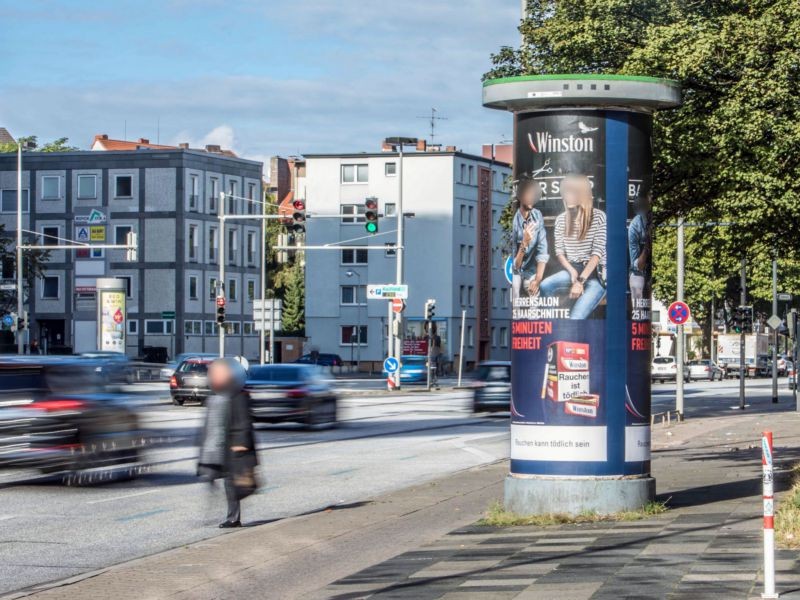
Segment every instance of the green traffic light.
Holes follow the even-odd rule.
[[[378,229],[377,223],[373,222],[367,222],[365,226],[367,232],[370,233],[376,233]]]

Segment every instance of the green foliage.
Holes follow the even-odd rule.
[[[300,333],[304,331],[305,325],[305,269],[302,259],[297,258],[288,273],[285,291],[283,309],[283,328],[284,332]]]
[[[0,143],[0,153],[8,153],[17,152],[19,142],[28,142],[33,147],[25,151],[50,152],[61,152],[78,151],[80,148],[68,145],[68,138],[64,137],[58,138],[39,147],[38,143],[37,136],[23,136],[18,139],[18,143]]]
[[[657,113],[654,120],[655,211],[657,224],[670,225],[681,215],[689,222],[727,224],[686,229],[686,297],[700,319],[707,317],[712,299],[738,304],[738,271],[741,257],[748,259],[748,291],[757,304],[770,297],[771,259],[773,252],[779,257],[780,291],[800,293],[800,165],[796,150],[800,143],[800,4],[795,0],[712,0],[705,2],[670,0],[528,0],[528,16],[520,25],[526,42],[521,49],[503,48],[491,58],[494,66],[486,78],[523,74],[594,73],[661,76],[679,81],[683,89],[683,106]],[[675,297],[675,227],[658,227],[654,242],[654,295],[668,302]]]
[[[27,293],[25,296],[26,300],[30,292],[34,287],[35,279],[43,276],[46,262],[50,256],[49,251],[33,250],[24,251],[23,267],[23,278]],[[0,223],[0,265],[14,265],[16,261],[15,239],[6,232],[4,226]],[[0,290],[0,315],[17,310],[17,298],[16,291],[10,291]]]

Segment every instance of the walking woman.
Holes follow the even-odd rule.
[[[223,478],[228,508],[226,519],[219,528],[241,527],[240,500],[253,493],[256,489],[255,470],[257,463],[253,425],[250,409],[249,395],[243,390],[246,379],[246,371],[239,362],[230,358],[221,358],[213,361],[208,370],[209,385],[215,395],[207,399],[206,421],[201,441],[198,469],[198,474],[213,483],[216,479]]]
[[[589,317],[606,295],[604,278],[606,258],[606,216],[604,212],[594,207],[591,183],[587,177],[582,175],[568,175],[563,180],[561,186],[562,198],[565,210],[556,219],[554,230],[554,248],[561,270],[548,277],[541,284],[540,289],[542,296],[555,296],[566,295],[574,301],[570,313],[570,319],[584,319]]]
[[[518,207],[513,219],[512,231],[514,245],[512,298],[529,295],[534,296],[538,295],[547,262],[549,260],[547,240],[542,212],[534,206],[541,199],[541,189],[535,179],[523,178],[518,182],[515,195]]]

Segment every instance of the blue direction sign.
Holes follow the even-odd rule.
[[[680,301],[676,301],[671,304],[668,309],[668,317],[671,323],[678,325],[682,325],[689,321],[690,315],[690,310],[688,305],[684,302]]]
[[[393,357],[387,357],[383,363],[383,367],[386,372],[390,374],[396,373],[399,367],[399,362],[397,358]]]
[[[506,260],[504,266],[504,273],[507,280],[510,285],[514,284],[513,283],[513,260],[510,255]]]
[[[11,326],[13,323],[13,317],[9,314],[8,314],[3,317],[2,321],[5,326]]]

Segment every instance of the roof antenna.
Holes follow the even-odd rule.
[[[124,120],[124,127],[123,140],[127,140],[127,120]]]
[[[157,144],[160,144],[160,116],[158,116],[157,119]]]
[[[430,125],[430,141],[432,146],[434,144],[435,136],[435,128],[437,120],[448,120],[447,117],[436,116],[438,111],[436,108],[431,108],[431,112],[430,116],[417,116],[416,118],[428,120]]]

